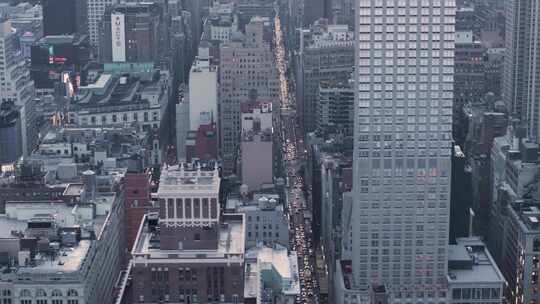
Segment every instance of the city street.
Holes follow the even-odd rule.
[[[286,208],[289,216],[291,236],[291,248],[296,251],[299,259],[299,270],[301,289],[301,293],[297,298],[297,303],[319,303],[319,297],[318,292],[319,288],[315,272],[315,257],[312,238],[311,224],[305,215],[310,213],[303,191],[305,187],[303,177],[297,174],[297,171],[305,161],[306,155],[302,139],[302,132],[296,123],[296,117],[294,111],[294,101],[286,75],[287,67],[287,60],[283,42],[283,35],[278,14],[275,19],[275,55],[279,74],[280,86],[281,116],[282,114],[280,133],[282,137],[284,166],[288,184],[288,199]]]

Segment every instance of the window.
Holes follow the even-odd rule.
[[[534,239],[533,244],[533,251],[537,252],[540,251],[540,239]]]
[[[21,289],[20,296],[21,297],[30,297],[32,296],[30,291],[27,289],[23,289],[22,291]]]
[[[67,296],[70,297],[76,297],[78,296],[78,292],[74,289],[70,289],[69,291],[68,289]]]

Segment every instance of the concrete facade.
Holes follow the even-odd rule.
[[[154,303],[159,301],[182,302],[218,302],[236,304],[243,302],[244,281],[243,277],[244,259],[244,220],[242,215],[234,214],[221,214],[218,202],[220,180],[217,169],[209,171],[182,165],[162,168],[159,188],[157,194],[160,204],[159,214],[144,215],[132,252],[131,269],[131,298],[138,303]]]
[[[236,172],[241,138],[241,104],[248,101],[263,100],[275,100],[278,96],[278,85],[277,72],[273,60],[273,55],[269,45],[263,41],[264,23],[256,19],[246,25],[246,35],[240,40],[232,40],[228,43],[220,44],[220,77],[219,124],[219,151],[224,163],[224,171],[226,175]]]
[[[453,84],[455,4],[453,0],[441,1],[410,1],[384,2],[360,0],[356,2],[355,55],[355,120],[353,174],[353,206],[350,216],[350,226],[344,226],[344,235],[352,235],[352,287],[368,292],[374,286],[382,285],[391,296],[392,303],[446,301],[447,248],[449,233]],[[393,35],[377,34],[391,29],[395,29]],[[414,30],[418,35],[409,35]]]

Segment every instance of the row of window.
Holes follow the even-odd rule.
[[[32,297],[32,293],[29,289],[24,289],[20,291],[20,296],[21,298],[28,297]],[[48,296],[47,292],[43,289],[37,289],[35,293],[35,297],[46,297]],[[62,291],[57,289],[56,289],[51,292],[51,296],[54,297],[62,297],[63,295]],[[67,296],[70,297],[76,297],[78,296],[78,292],[74,289],[69,289],[67,292]]]
[[[440,7],[446,0],[357,0],[359,4],[359,7],[382,7],[386,4],[386,7],[395,7],[393,6],[402,7],[406,7],[408,6],[415,7],[419,5],[426,7],[431,6],[436,7]],[[447,7],[454,7],[449,4],[444,5]]]
[[[48,303],[55,304],[65,304],[63,303],[70,304],[77,304],[80,302],[76,299],[69,299],[64,302],[64,300],[60,299],[54,299],[49,302],[47,299],[37,299],[34,303],[33,300],[27,299],[22,299],[21,301],[20,299],[20,304],[50,304]],[[5,304],[11,304],[11,302],[7,303],[2,303]]]
[[[109,118],[111,122],[115,123],[119,121],[118,118],[120,115],[114,114]],[[132,121],[139,121],[139,113],[137,112],[133,112],[131,118],[132,116]],[[148,123],[149,119],[149,112],[143,112],[143,121]],[[153,121],[158,121],[159,119],[159,113],[157,112],[152,112],[152,117]],[[122,120],[122,121],[126,122],[130,119],[128,113],[121,114]],[[97,117],[95,116],[90,116],[90,122],[94,125],[97,121]],[[108,116],[104,115],[102,116],[101,117],[101,122],[106,124],[108,120]],[[83,117],[82,119],[83,123],[87,121],[87,117]]]

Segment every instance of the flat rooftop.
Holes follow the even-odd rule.
[[[214,250],[161,250],[159,247],[159,234],[153,231],[149,227],[147,214],[143,219],[140,230],[131,254],[138,255],[144,255],[148,258],[169,258],[169,254],[176,254],[178,259],[200,259],[202,254],[206,259],[217,258],[223,258],[232,255],[243,255],[245,252],[244,238],[245,234],[243,215],[237,214],[223,214],[220,218],[226,224],[220,223],[218,248]]]
[[[263,246],[253,248],[246,252],[246,266],[245,287],[244,296],[248,298],[252,298],[254,294],[258,294],[259,289],[262,288],[260,281],[263,281],[265,286],[272,286],[276,277],[280,286],[273,286],[274,291],[287,295],[296,295],[300,293],[300,284],[298,272],[298,258],[296,252],[288,252],[287,248],[277,245],[273,248]]]
[[[472,237],[470,238],[463,238],[457,239],[457,245],[449,245],[448,250],[448,259],[449,263],[448,272],[448,277],[449,283],[456,283],[465,284],[472,283],[476,284],[481,283],[499,283],[501,284],[505,282],[504,278],[495,263],[484,244],[479,238]]]
[[[205,191],[209,194],[215,194],[219,192],[220,179],[218,170],[215,167],[213,171],[209,168],[202,168],[200,167],[196,168],[181,165],[167,166],[162,167],[160,178],[160,185],[158,191],[158,197],[166,197],[172,193],[182,193],[183,190],[185,194],[190,192],[188,191]]]
[[[511,207],[516,215],[519,219],[524,228],[530,231],[540,231],[540,203],[519,201],[512,204],[511,203]]]
[[[77,246],[61,248],[58,255],[52,259],[50,256],[36,256],[36,266],[30,267],[20,267],[17,273],[23,275],[27,273],[31,274],[40,273],[53,273],[62,272],[66,273],[78,271],[81,267],[90,248],[92,240],[81,240]]]

